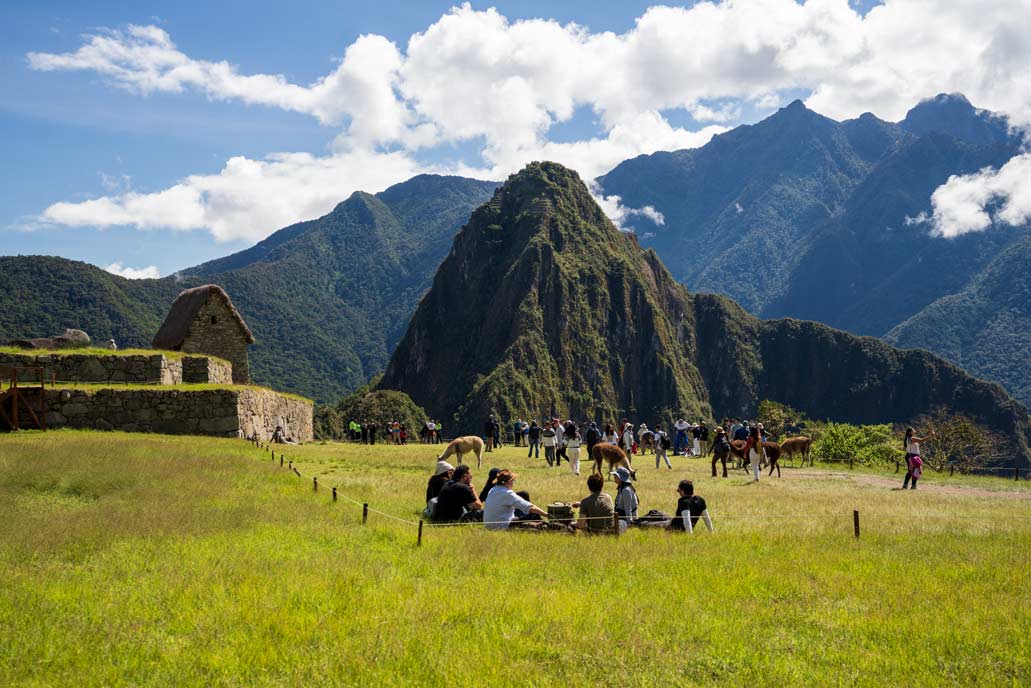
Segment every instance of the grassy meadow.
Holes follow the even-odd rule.
[[[197,685],[416,685],[565,686],[586,682],[623,686],[696,685],[1028,685],[1031,681],[1031,490],[1027,481],[927,475],[916,492],[892,489],[902,477],[861,470],[784,469],[784,477],[751,484],[741,470],[714,480],[705,461],[673,457],[674,470],[656,469],[651,455],[636,460],[642,509],[674,510],[676,481],[688,476],[709,505],[717,531],[688,536],[636,530],[616,539],[545,533],[489,533],[478,527],[426,528],[422,547],[416,547],[416,526],[437,447],[327,444],[282,448],[304,478],[279,467],[278,458],[241,440],[61,431],[0,435],[0,680],[4,686]],[[586,464],[578,477],[508,447],[488,455],[473,477],[478,492],[490,466],[513,468],[537,505],[585,496]],[[329,486],[375,510],[364,527],[358,504],[330,500]],[[852,536],[852,509],[861,511],[861,539]]]

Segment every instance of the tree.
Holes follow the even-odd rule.
[[[965,415],[951,414],[943,407],[920,417],[914,426],[918,436],[932,436],[921,448],[921,458],[925,464],[937,471],[953,468],[962,472],[968,472],[1000,462],[1006,458],[1006,440]]]

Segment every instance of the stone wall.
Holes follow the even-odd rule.
[[[0,366],[31,367],[45,367],[48,381],[54,375],[58,381],[71,382],[112,382],[142,384],[179,384],[182,380],[182,362],[177,359],[171,359],[159,354],[107,355],[73,354],[18,354],[0,353]]]
[[[228,437],[256,437],[268,441],[277,425],[283,425],[289,437],[299,441],[313,440],[313,408],[310,402],[259,389],[227,387],[223,389],[198,391],[182,391],[174,389],[120,389],[114,388],[92,390],[55,388],[47,390],[45,398],[47,424],[49,429],[72,428],[172,434],[189,434]],[[37,397],[27,400],[35,409]]]
[[[233,384],[232,365],[227,362],[216,358],[205,356],[187,356],[182,359],[182,383]]]
[[[286,437],[294,441],[305,442],[313,440],[313,403],[267,390],[246,388],[239,391],[239,416],[242,435],[246,437],[257,437],[263,440],[270,439],[277,426],[282,426]]]
[[[229,361],[232,366],[233,383],[246,384],[250,383],[248,355],[247,349],[248,343],[235,317],[221,298],[209,298],[206,303],[197,313],[181,346],[182,352],[210,354]]]
[[[206,356],[196,356],[173,358],[160,354],[95,355],[90,354],[28,353],[22,354],[0,353],[0,366],[23,367],[45,367],[47,381],[54,377],[59,382],[154,384],[173,385],[185,382],[194,383],[227,384],[232,382],[232,369],[229,363]]]

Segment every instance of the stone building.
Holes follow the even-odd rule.
[[[183,291],[176,299],[152,343],[155,349],[207,354],[225,359],[232,364],[232,376],[234,384],[246,384],[250,382],[247,346],[255,341],[251,332],[223,289],[216,285],[205,285]]]

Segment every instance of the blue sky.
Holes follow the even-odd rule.
[[[714,132],[761,118],[797,96],[827,115],[842,118],[868,110],[895,119],[918,99],[942,90],[965,90],[977,104],[1018,111],[1021,94],[1006,96],[1007,83],[988,88],[975,69],[966,83],[955,82],[948,43],[907,46],[884,27],[923,20],[909,11],[841,0],[814,0],[803,8],[790,0],[764,0],[666,11],[643,2],[476,2],[449,15],[452,3],[383,1],[371,3],[176,2],[42,2],[0,6],[0,152],[7,166],[0,192],[0,254],[52,254],[106,266],[155,267],[162,275],[246,247],[280,226],[325,212],[357,188],[377,191],[418,171],[453,172],[500,178],[535,157],[555,157],[590,178],[632,154],[703,144]],[[894,67],[882,87],[869,86],[869,71],[881,67],[854,38],[866,32],[865,41],[882,44],[875,59],[894,66],[911,50],[924,56],[911,75]],[[151,79],[155,49],[206,74],[175,82]],[[141,51],[128,63],[75,53],[98,38]],[[997,29],[957,13],[950,19],[974,40]],[[339,67],[346,83],[333,93],[315,93],[314,81],[333,76]],[[251,75],[283,75],[269,90],[247,81]],[[229,86],[213,65],[230,62]],[[426,32],[422,49],[409,47],[411,35]],[[373,113],[364,125],[355,124],[355,113]],[[618,217],[618,204],[612,199],[605,209]],[[469,95],[496,88],[487,99]],[[268,157],[277,153],[293,154],[286,161]],[[145,34],[132,34],[131,26],[148,27]],[[927,70],[942,61],[940,77]],[[162,194],[178,187],[185,197]]]

